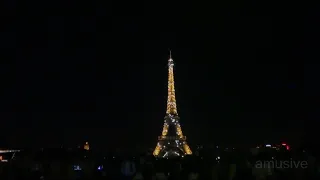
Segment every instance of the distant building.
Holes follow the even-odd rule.
[[[84,146],[84,150],[87,150],[87,152],[90,148],[89,143],[87,141]]]
[[[2,150],[4,149],[0,150],[0,162],[8,162],[8,160],[10,160],[14,158],[16,153],[21,151],[17,150]]]

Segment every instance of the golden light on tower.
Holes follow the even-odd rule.
[[[159,157],[164,157],[170,152],[174,152],[182,156],[185,155],[191,155],[192,152],[186,141],[186,136],[183,135],[182,129],[179,122],[179,118],[177,110],[177,106],[175,93],[174,72],[174,63],[171,54],[170,50],[170,56],[168,62],[168,89],[167,106],[165,120],[162,131],[161,136],[158,137],[158,142],[153,152],[153,155]],[[171,130],[169,134],[169,129],[173,129],[175,132],[174,134]]]
[[[176,100],[175,93],[174,76],[173,67],[174,65],[173,60],[171,56],[171,50],[170,52],[170,57],[168,61],[168,93],[167,106],[167,110],[166,112],[167,114],[178,115],[177,111]]]

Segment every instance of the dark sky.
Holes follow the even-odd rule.
[[[140,145],[154,146],[161,131],[166,103],[168,49],[172,49],[175,65],[176,88],[178,109],[183,129],[191,145],[204,142],[239,143],[263,142],[264,140],[297,142],[315,132],[311,130],[319,118],[319,44],[319,13],[312,7],[298,11],[246,1],[245,3],[215,3],[208,5],[190,4],[125,4],[92,3],[82,4],[76,1],[58,2],[54,4],[36,3],[20,4],[11,2],[6,3],[4,27],[1,31],[1,87],[0,104],[1,134],[0,143],[4,146],[41,146],[74,145],[88,140],[96,147],[124,147]]]

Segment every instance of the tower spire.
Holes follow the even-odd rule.
[[[168,94],[167,105],[167,109],[166,114],[177,115],[178,115],[177,111],[176,102],[175,91],[174,80],[174,76],[173,67],[174,65],[171,53],[171,50],[169,51],[170,55],[168,62]]]

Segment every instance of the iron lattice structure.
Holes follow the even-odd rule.
[[[179,122],[180,120],[177,110],[176,99],[175,95],[174,76],[174,70],[173,72],[174,63],[170,53],[170,57],[168,61],[168,93],[167,106],[166,115],[164,118],[164,123],[162,133],[158,138],[158,142],[156,147],[153,153],[154,156],[159,157],[171,157],[178,156],[191,155],[192,151],[186,141],[186,136],[184,136]]]

